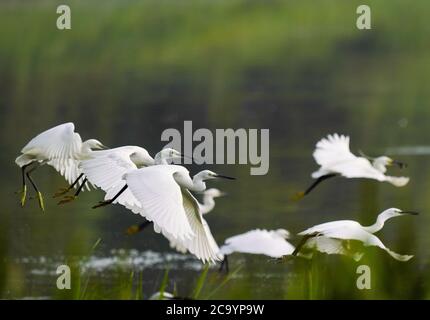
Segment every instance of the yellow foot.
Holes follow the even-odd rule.
[[[27,188],[28,187],[24,186],[22,191],[21,192],[21,199],[20,204],[21,202],[21,207],[24,207],[26,199],[27,192]]]
[[[72,196],[64,196],[62,200],[61,200],[56,204],[60,205],[74,201],[74,200],[78,197],[74,195]]]
[[[298,192],[290,198],[292,199],[290,200],[296,201],[300,201],[305,195],[305,193],[303,192]]]
[[[44,202],[43,197],[41,193],[42,192],[37,192],[37,196],[40,209],[44,212],[45,210]]]
[[[53,198],[56,198],[63,195],[67,193],[72,189],[70,188],[62,188],[58,190],[53,196]]]
[[[127,227],[126,233],[127,235],[131,235],[135,234],[139,232],[139,226],[135,225],[130,226],[128,229]]]

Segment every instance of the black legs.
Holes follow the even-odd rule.
[[[296,194],[293,198],[293,200],[299,200],[310,193],[313,189],[314,189],[322,182],[326,180],[337,176],[337,174],[328,174],[320,177],[311,184],[304,192],[300,192]]]
[[[101,201],[96,205],[92,207],[94,209],[108,205],[112,204],[128,187],[127,183],[112,199],[104,201]]]
[[[21,200],[21,205],[23,206],[25,202],[26,190],[26,188],[24,174],[30,182],[34,189],[37,195],[38,201],[39,206],[42,211],[45,211],[44,202],[43,197],[41,193],[38,189],[30,174],[38,167],[36,166],[35,166],[29,170],[30,171],[25,172],[25,168],[28,166],[24,166],[22,169],[23,179],[23,196]]]
[[[83,176],[85,174],[81,173],[78,177],[69,187],[60,189],[59,191],[55,193],[53,197],[55,198],[65,194],[75,187],[75,186]]]
[[[224,258],[221,263],[219,270],[219,272],[222,272],[224,268],[227,274],[229,271],[228,256],[226,255],[224,255]]]

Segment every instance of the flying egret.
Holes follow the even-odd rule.
[[[286,240],[290,237],[289,231],[282,229],[272,230],[256,229],[229,238],[225,240],[225,244],[221,247],[220,251],[222,260],[220,271],[221,271],[225,265],[227,273],[228,271],[228,261],[227,256],[235,252],[265,255],[274,258],[282,258],[283,256],[290,255],[294,252],[295,247]]]
[[[53,167],[70,183],[74,181],[80,176],[81,172],[78,166],[80,160],[84,158],[94,149],[100,149],[105,148],[101,142],[95,139],[89,139],[83,143],[79,134],[74,131],[75,127],[73,123],[69,122],[56,126],[41,133],[32,139],[21,151],[22,154],[16,158],[15,163],[21,168],[22,176],[22,189],[21,206],[25,205],[27,189],[25,176],[29,180],[36,193],[41,210],[44,211],[44,202],[42,194],[39,190],[30,174],[39,166],[47,164]]]
[[[177,165],[157,165],[138,169],[130,170],[122,176],[126,183],[112,199],[101,202],[92,208],[96,208],[114,203],[121,195],[128,191],[140,204],[140,209],[135,204],[134,209],[149,221],[153,221],[155,232],[161,232],[166,238],[178,240],[186,249],[204,262],[213,262],[219,260],[218,254],[219,249],[211,233],[208,225],[200,211],[198,202],[189,191],[201,192],[206,189],[206,180],[221,178],[234,179],[230,177],[217,174],[209,170],[204,170],[198,173],[191,179],[189,172],[185,167]],[[127,200],[123,202],[130,204]]]
[[[183,158],[184,156],[176,150],[171,148],[165,148],[156,154],[155,159],[150,156],[146,149],[135,146],[125,146],[106,150],[93,152],[88,159],[81,161],[80,167],[88,180],[94,185],[101,188],[106,193],[104,199],[108,200],[114,197],[125,185],[123,178],[124,174],[130,171],[149,166],[159,164],[167,164],[167,160]],[[141,210],[140,202],[133,196],[129,190],[125,190],[123,194],[116,199],[113,203],[118,203],[135,213],[139,213]],[[67,198],[62,201],[70,201]]]
[[[374,179],[382,182],[385,181],[399,187],[405,186],[409,181],[409,177],[394,177],[385,175],[388,166],[397,165],[401,168],[405,167],[405,164],[385,156],[377,157],[379,158],[359,157],[350,152],[350,138],[347,136],[334,134],[320,140],[317,144],[313,156],[317,164],[321,166],[319,170],[315,171],[311,177],[317,180],[305,191],[298,193],[294,198],[299,199],[308,194],[319,184],[323,181],[338,176],[342,176],[348,178],[361,178]]]
[[[350,241],[357,241],[365,246],[375,246],[384,250],[395,259],[401,261],[407,261],[413,257],[412,255],[400,255],[388,249],[374,233],[378,232],[383,228],[385,221],[394,217],[405,215],[418,215],[414,212],[403,211],[395,208],[390,208],[378,215],[376,222],[372,225],[366,227],[355,221],[349,220],[343,220],[324,223],[310,228],[298,234],[303,237],[301,241],[294,250],[293,255],[297,255],[300,251],[302,247],[307,247],[331,254],[344,254],[350,250]],[[359,260],[361,253],[360,251],[358,254],[353,256],[355,260]],[[336,241],[326,240],[331,239]]]
[[[203,196],[203,203],[199,203],[200,211],[202,215],[206,214],[213,210],[215,206],[215,198],[220,197],[226,194],[218,189],[214,188],[210,188],[202,192]],[[141,231],[153,222],[146,221],[138,225],[134,225],[129,227],[126,232],[129,236],[130,235],[137,233]],[[171,242],[171,247],[178,250],[180,252],[185,253],[186,249],[178,247],[176,244]]]
[[[122,179],[122,175],[129,170],[157,164],[167,164],[168,159],[175,159],[183,157],[181,153],[171,148],[165,148],[156,154],[155,159],[150,156],[146,149],[136,146],[123,146],[107,150],[95,151],[86,159],[82,161],[79,166],[83,171],[82,175],[86,174],[83,182],[89,181],[94,185],[101,187],[107,194],[107,199],[109,199],[108,193],[112,191],[114,195],[125,184]],[[63,204],[76,199],[82,185],[73,196],[65,196],[58,204]]]

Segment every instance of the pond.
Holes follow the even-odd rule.
[[[419,0],[413,9],[401,1],[379,1],[372,7],[375,26],[370,32],[355,29],[355,7],[340,0],[332,1],[326,6],[315,8],[312,1],[271,1],[266,4],[236,0],[211,4],[205,1],[188,1],[188,5],[150,1],[110,1],[102,6],[72,0],[72,31],[55,30],[55,1],[32,2],[25,5],[7,2],[0,4],[0,161],[2,167],[0,225],[0,297],[7,299],[146,299],[165,283],[165,290],[192,297],[199,286],[203,286],[197,297],[203,299],[426,299],[430,297],[429,251],[430,203],[428,192],[430,185],[428,120],[430,116],[428,82],[430,61],[426,12],[430,4]],[[235,254],[230,257],[230,275],[220,274],[216,265],[208,269],[192,256],[173,252],[166,239],[149,228],[131,237],[124,232],[130,226],[143,220],[118,204],[96,210],[90,208],[104,197],[103,191],[84,192],[73,202],[60,206],[51,196],[66,183],[52,168],[45,166],[35,171],[34,176],[45,196],[46,213],[41,213],[34,198],[22,209],[19,204],[20,171],[14,162],[22,147],[39,132],[71,120],[83,139],[96,138],[108,146],[137,145],[144,147],[153,155],[167,143],[160,140],[162,132],[170,127],[183,133],[184,121],[192,121],[193,129],[269,129],[269,169],[266,175],[250,175],[251,164],[186,165],[192,174],[205,169],[236,177],[236,181],[218,181],[207,183],[228,193],[206,217],[219,246],[229,237],[255,228],[272,229],[284,228],[295,234],[313,225],[348,218],[369,226],[383,210],[392,207],[421,212],[419,216],[397,218],[389,221],[378,235],[387,247],[398,253],[415,255],[409,262],[398,262],[378,248],[369,248],[360,262],[341,256],[318,254],[311,260],[297,258],[280,261],[263,256]],[[318,168],[312,156],[316,142],[324,136],[335,132],[351,135],[351,150],[375,156],[386,154],[409,164],[404,170],[390,168],[390,174],[410,176],[411,180],[407,186],[400,188],[370,180],[340,178],[326,181],[301,201],[292,201],[291,197],[312,183],[311,173]],[[68,264],[72,270],[72,291],[56,289],[57,266]],[[359,265],[368,265],[372,273],[371,290],[359,290],[356,285]],[[293,236],[291,242],[296,245],[301,238]],[[396,18],[400,13],[403,20],[401,24]]]

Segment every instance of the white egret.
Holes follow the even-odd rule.
[[[115,195],[125,184],[121,177],[129,170],[135,169],[156,164],[156,160],[154,160],[144,148],[136,146],[124,146],[106,150],[94,151],[85,159],[80,162],[79,167],[85,177],[84,183],[87,179],[94,185],[99,187],[106,192],[106,199],[109,199],[111,194]],[[79,188],[75,195],[62,197],[64,198],[58,204],[62,204],[75,200],[79,193]],[[171,151],[167,150],[166,152],[161,152],[157,154],[156,159],[160,162],[164,161],[164,157]],[[124,195],[119,201],[127,196]]]
[[[227,256],[235,252],[265,255],[274,258],[282,258],[283,256],[290,255],[294,252],[295,247],[286,240],[290,237],[289,231],[282,229],[272,230],[257,229],[225,239],[225,244],[220,248],[221,258],[223,258],[220,270],[225,266],[228,273],[228,261]]]
[[[129,190],[128,198],[123,200],[133,212],[141,214],[149,221],[153,221],[155,231],[160,232],[169,239],[173,238],[178,241],[189,251],[204,262],[212,262],[219,259],[217,255],[219,249],[199,209],[198,201],[191,195],[190,191],[200,192],[206,189],[205,180],[220,178],[233,179],[229,177],[217,174],[208,170],[201,171],[191,179],[188,170],[184,167],[176,165],[158,165],[139,169],[130,170],[122,176],[126,184],[109,200],[103,201],[92,208],[96,208],[113,203]],[[129,195],[139,203],[130,203]]]
[[[347,136],[334,134],[320,140],[317,144],[313,156],[317,164],[321,166],[319,170],[315,171],[311,176],[316,180],[307,190],[296,195],[297,200],[308,194],[321,182],[330,178],[338,176],[342,176],[348,178],[361,178],[374,179],[383,182],[388,182],[398,187],[405,186],[409,181],[409,177],[395,177],[385,175],[388,166],[397,165],[401,168],[405,167],[405,164],[394,160],[386,156],[382,156],[377,158],[359,157],[350,152],[350,138]]]
[[[22,189],[21,206],[24,206],[26,198],[27,190],[25,176],[30,181],[37,195],[40,208],[44,211],[44,202],[42,194],[39,190],[30,174],[39,166],[47,164],[53,167],[70,183],[76,180],[82,174],[78,167],[79,161],[84,158],[94,149],[100,149],[105,148],[101,142],[95,139],[89,139],[83,143],[79,134],[74,131],[75,127],[73,123],[69,122],[57,126],[43,132],[32,139],[21,151],[22,154],[16,158],[15,162],[21,168],[22,174]]]
[[[293,255],[297,255],[300,251],[302,247],[307,247],[331,254],[346,254],[350,249],[350,241],[355,241],[360,243],[365,246],[375,246],[384,250],[395,259],[401,261],[407,261],[413,257],[412,255],[401,255],[388,249],[374,233],[378,232],[383,228],[385,221],[394,217],[405,215],[418,215],[414,212],[404,211],[394,208],[386,210],[378,215],[376,222],[370,226],[363,226],[358,222],[350,220],[342,220],[325,223],[312,227],[298,234],[304,237],[294,251]],[[358,260],[362,253],[358,252],[357,254],[353,253],[354,259]],[[326,240],[331,239],[336,241]]]
[[[150,156],[146,149],[136,146],[124,146],[122,147],[114,148],[107,150],[93,152],[89,158],[80,163],[80,167],[88,180],[94,185],[99,187],[106,193],[105,200],[113,198],[125,185],[123,178],[124,174],[130,171],[153,165],[166,164],[169,159],[176,159],[184,157],[181,153],[174,149],[170,148],[163,149],[155,155],[155,159]],[[113,203],[118,203],[138,214],[141,210],[140,202],[133,196],[129,190],[125,190]],[[70,201],[67,198],[62,201]]]

